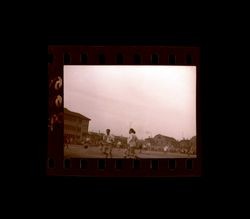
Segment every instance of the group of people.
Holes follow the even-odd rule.
[[[129,131],[129,136],[127,140],[128,147],[127,148],[124,154],[124,158],[131,158],[129,157],[135,158],[136,156],[135,151],[136,145],[137,147],[138,138],[137,138],[135,130],[132,128],[130,128]],[[103,144],[101,147],[101,152],[105,154],[107,159],[108,157],[112,158],[112,152],[114,144],[115,139],[113,135],[110,134],[110,129],[106,129],[106,133],[103,137]]]

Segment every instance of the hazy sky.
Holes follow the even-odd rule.
[[[101,66],[91,66],[64,66],[64,106],[70,110],[77,112],[91,119],[89,126],[89,131],[99,131],[104,133],[107,128],[111,129],[111,134],[127,136],[130,127],[135,129],[136,133],[139,138],[144,138],[158,134],[162,134],[179,140],[183,137],[190,138],[196,134],[196,66]]]

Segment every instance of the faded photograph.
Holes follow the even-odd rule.
[[[196,66],[138,66],[132,65],[121,66],[117,65],[113,66],[105,65],[92,66],[84,65],[84,66],[64,65],[64,72],[63,80],[64,94],[64,158],[188,158],[196,158]]]

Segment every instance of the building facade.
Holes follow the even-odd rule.
[[[176,139],[175,139],[171,137],[166,136],[159,134],[155,136],[154,139],[155,144],[158,146],[164,147],[165,146],[175,146],[173,147],[177,146],[177,142]]]
[[[65,108],[64,109],[64,138],[66,139],[70,139],[71,143],[77,143],[81,142],[86,134],[88,134],[89,122],[91,119],[88,118],[78,113],[74,112],[71,111]]]

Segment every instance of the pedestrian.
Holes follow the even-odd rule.
[[[135,151],[136,145],[137,147],[138,138],[137,138],[135,130],[132,128],[130,128],[129,132],[129,136],[127,140],[128,148],[126,152],[125,153],[125,157],[131,157],[135,158],[136,156]]]
[[[103,152],[106,156],[107,159],[109,157],[112,158],[112,153],[114,140],[114,136],[110,134],[110,129],[106,129],[106,134],[103,136],[104,148]]]

